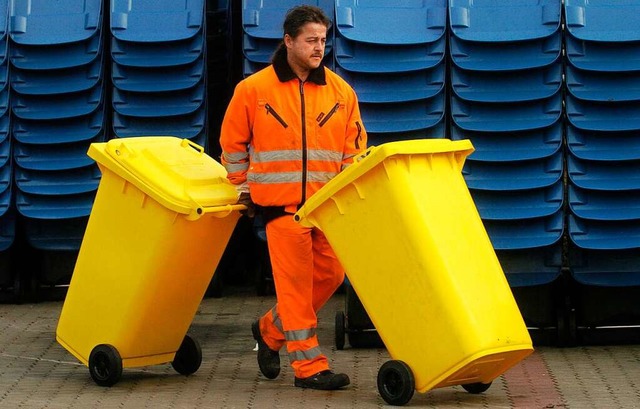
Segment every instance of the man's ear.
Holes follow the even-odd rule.
[[[286,47],[289,48],[292,46],[293,41],[292,37],[288,34],[285,34],[283,40]]]

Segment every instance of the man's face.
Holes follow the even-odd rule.
[[[300,32],[295,38],[285,35],[284,41],[288,51],[288,59],[290,63],[295,66],[293,70],[309,71],[319,67],[323,58],[326,40],[327,27],[318,23],[306,23],[302,28]]]

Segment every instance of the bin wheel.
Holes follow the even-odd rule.
[[[123,367],[122,360],[118,351],[114,346],[106,344],[100,344],[92,349],[89,358],[89,369],[91,377],[97,385],[108,387],[115,385],[120,379],[122,375]]]
[[[185,336],[180,346],[175,355],[172,365],[175,371],[183,375],[190,375],[196,372],[199,368],[202,362],[202,352],[199,343],[188,335]]]
[[[335,317],[335,344],[337,350],[343,350],[345,343],[345,338],[346,324],[345,313],[341,311],[337,311]]]
[[[490,385],[491,387],[492,382],[486,383],[476,382],[478,383],[463,384],[462,387],[468,392],[472,394],[479,394],[484,392],[489,389]]]
[[[390,405],[402,406],[410,401],[415,391],[415,380],[411,369],[405,362],[398,360],[391,360],[384,363],[378,372],[377,381],[378,390],[383,399]]]

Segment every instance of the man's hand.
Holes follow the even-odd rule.
[[[241,214],[245,215],[251,218],[255,217],[255,206],[251,199],[250,193],[248,192],[243,192],[239,194],[238,202],[236,203],[240,204],[245,205],[247,209],[243,211],[241,211]]]

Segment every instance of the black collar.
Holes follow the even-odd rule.
[[[287,54],[286,47],[281,44],[273,55],[272,62],[273,66],[278,78],[282,82],[286,82],[298,78],[289,65],[287,61]],[[307,81],[313,82],[318,85],[326,85],[326,81],[324,68],[323,64],[317,68],[310,71]]]

